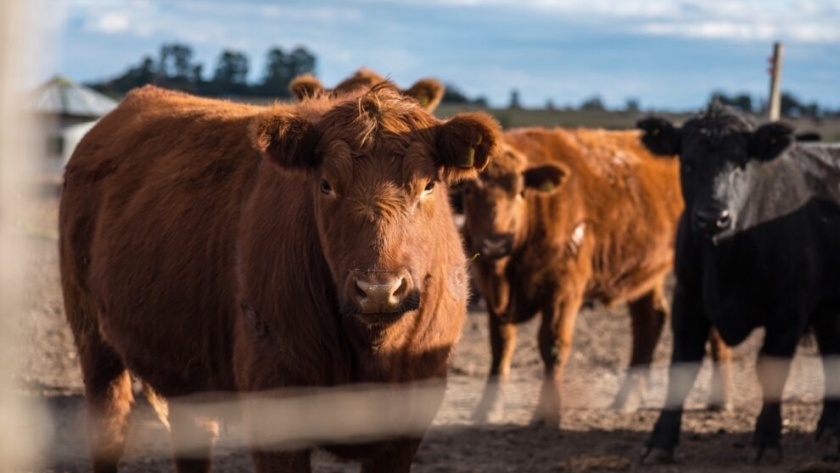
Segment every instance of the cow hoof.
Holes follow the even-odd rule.
[[[624,414],[637,412],[641,407],[640,403],[630,402],[625,399],[621,400],[616,398],[609,407],[610,410],[620,413],[624,413]]]
[[[652,448],[647,448],[641,457],[639,463],[642,465],[661,465],[674,463],[674,458],[673,453],[663,449],[654,447]]]
[[[631,371],[626,376],[614,400],[610,406],[611,410],[625,413],[636,412],[643,404],[643,400],[646,396],[648,379],[644,374]]]
[[[470,417],[470,421],[474,424],[486,424],[491,422],[491,411],[494,411],[493,413],[499,415],[492,416],[501,418],[503,415],[496,413],[495,410],[483,407],[479,407],[474,411]]]
[[[782,459],[782,453],[781,448],[773,447],[757,447],[750,453],[749,463],[753,465],[765,464],[766,465],[777,465],[781,463]]]
[[[823,444],[830,443],[834,437],[840,439],[840,432],[836,432],[833,427],[826,427],[822,425],[818,425],[818,427],[815,433],[815,439],[817,443]]]
[[[818,432],[816,440],[819,448],[822,459],[827,462],[836,462],[840,461],[840,436],[837,436],[834,429],[825,429],[821,432]]]
[[[732,401],[722,402],[718,402],[710,401],[707,407],[709,411],[723,413],[733,412],[734,408]]]
[[[535,418],[531,420],[530,425],[533,427],[539,428],[547,430],[559,430],[561,429],[560,425],[561,423],[559,419],[551,419],[539,417],[535,417]]]

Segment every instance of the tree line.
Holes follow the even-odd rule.
[[[204,96],[244,96],[289,98],[288,88],[290,81],[299,74],[315,73],[317,60],[315,55],[302,46],[288,51],[276,46],[269,49],[266,54],[266,65],[260,78],[254,82],[249,81],[250,63],[248,56],[244,52],[227,49],[221,51],[211,72],[205,75],[205,65],[194,60],[194,51],[190,46],[182,43],[166,43],[161,46],[156,57],[144,56],[137,65],[131,66],[123,73],[112,78],[97,82],[86,84],[96,90],[111,95],[121,95],[136,87],[151,84]]]
[[[840,113],[840,110],[836,111],[821,108],[816,102],[807,103],[798,99],[795,95],[788,91],[782,91],[780,98],[780,114],[784,117],[805,117],[816,118],[822,116]],[[733,107],[746,113],[753,113],[762,115],[767,113],[768,105],[766,101],[762,100],[754,101],[752,97],[746,93],[741,93],[729,95],[721,91],[714,91],[710,98],[710,102],[716,100],[725,105]]]
[[[117,76],[100,81],[85,84],[93,89],[112,96],[120,96],[137,87],[151,84],[204,96],[238,96],[290,98],[289,83],[296,76],[306,73],[315,74],[317,62],[316,55],[302,46],[289,51],[285,51],[279,47],[271,47],[266,54],[265,67],[260,78],[249,83],[250,61],[246,53],[229,49],[222,50],[216,60],[215,66],[207,75],[204,64],[194,60],[194,51],[189,45],[181,43],[165,43],[159,48],[157,57],[146,55],[136,64]],[[452,84],[447,84],[443,100],[449,103],[470,103],[487,107],[487,101],[482,96],[472,100]]]
[[[249,57],[243,52],[230,49],[221,50],[212,70],[206,71],[204,64],[195,61],[193,48],[185,43],[162,43],[156,57],[146,55],[136,64],[117,76],[97,82],[85,84],[96,90],[114,96],[121,96],[134,88],[149,84],[206,96],[240,96],[290,98],[288,87],[292,79],[300,74],[316,72],[317,56],[302,46],[287,51],[277,46],[271,48],[266,52],[265,65],[260,78],[254,81],[248,79],[251,69]],[[815,102],[805,103],[788,91],[783,91],[781,95],[781,115],[785,117],[816,117],[840,114],[840,110],[823,109]],[[714,91],[709,100],[716,100],[747,113],[761,114],[766,113],[767,104],[763,101],[756,101],[747,93],[728,94],[721,91]],[[485,97],[469,98],[452,84],[447,84],[443,101],[449,103],[472,104],[487,107],[488,103]],[[578,110],[602,111],[607,109],[599,96],[595,95],[584,100]],[[640,111],[639,99],[629,98],[623,110],[633,112]],[[518,90],[512,90],[509,108],[520,108]],[[555,109],[553,101],[547,100],[546,109]]]

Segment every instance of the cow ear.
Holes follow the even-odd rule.
[[[682,135],[681,130],[665,119],[660,117],[647,117],[637,122],[637,128],[644,130],[641,139],[642,143],[652,153],[659,156],[675,156],[680,154]]]
[[[316,154],[316,150],[320,136],[315,127],[312,123],[292,113],[279,113],[275,111],[257,116],[252,120],[250,132],[252,142],[262,154],[264,158],[286,170],[306,171],[314,171],[320,164],[320,157]]]
[[[299,101],[319,95],[324,92],[324,87],[318,79],[309,73],[296,76],[289,84],[289,90]]]
[[[501,130],[497,122],[487,114],[480,112],[470,112],[456,114],[452,119],[441,125],[436,135],[437,157],[437,164],[443,167],[443,174],[448,181],[453,182],[466,178],[474,178],[487,164],[491,156],[499,152],[502,139]]]
[[[533,189],[543,193],[553,193],[561,187],[568,177],[570,173],[569,169],[565,165],[557,163],[530,168],[522,172],[525,187],[528,189]]]
[[[429,78],[425,78],[418,81],[409,88],[403,92],[403,95],[413,98],[419,102],[424,109],[431,112],[438,106],[443,97],[445,91],[445,87],[440,81]]]
[[[780,155],[794,140],[793,132],[795,128],[791,125],[783,122],[773,122],[761,126],[749,135],[749,153],[750,157],[763,161],[768,161],[773,159]]]

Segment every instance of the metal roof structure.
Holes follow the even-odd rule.
[[[97,118],[111,111],[117,106],[117,102],[110,98],[89,88],[78,85],[63,77],[56,76],[35,91],[34,106],[35,111],[50,114]]]

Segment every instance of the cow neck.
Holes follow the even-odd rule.
[[[558,198],[555,194],[548,198],[532,197],[526,207],[530,210],[525,213],[525,220],[522,225],[523,234],[516,237],[522,242],[514,252],[517,258],[530,251],[543,252],[547,250],[556,251],[562,249],[564,257],[578,257],[586,235],[591,230],[583,215],[579,215],[575,218],[570,218],[568,200]],[[547,243],[550,248],[545,248]],[[539,258],[540,262],[545,258]]]
[[[743,171],[745,175],[741,195],[737,196],[732,203],[735,211],[735,232],[743,232],[793,213],[805,206],[810,199],[814,197],[814,193],[809,187],[804,173],[792,155],[787,154],[767,163],[751,161]]]
[[[366,326],[349,316],[343,316],[343,329],[352,357],[352,382],[377,382],[400,381],[403,369],[402,362],[404,358],[406,345],[409,340],[410,327],[420,319],[419,311],[405,314],[401,320],[390,325],[384,326]]]
[[[518,256],[516,254],[502,258],[491,260],[478,258],[474,263],[478,271],[477,277],[481,279],[479,283],[490,310],[498,315],[502,314],[506,311],[509,300],[510,290],[507,279],[507,269],[511,263]],[[515,247],[514,251],[519,251]]]

